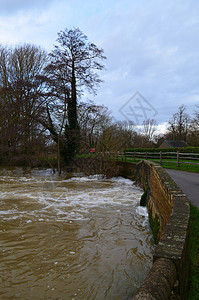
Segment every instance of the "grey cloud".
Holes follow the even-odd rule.
[[[118,0],[83,1],[79,0],[37,0],[30,2],[26,0],[16,1],[3,0],[1,1],[0,15],[6,12],[11,14],[23,10],[29,11],[31,16],[30,25],[19,25],[20,36],[25,30],[24,37],[29,38],[34,36],[34,42],[53,44],[56,38],[56,32],[66,27],[79,26],[92,42],[103,48],[107,57],[106,70],[103,74],[104,82],[99,89],[95,100],[106,105],[116,114],[123,103],[129,99],[137,90],[157,108],[159,121],[168,120],[169,116],[173,114],[182,103],[195,105],[199,91],[199,42],[197,38],[199,27],[199,2],[192,0],[188,1],[174,0],[165,1],[157,0],[128,1],[123,2]],[[43,8],[44,14],[37,18],[30,11]],[[38,29],[34,24],[38,22]],[[17,14],[14,20],[18,20]],[[46,9],[49,4],[50,10]],[[5,32],[7,27],[5,22]]]
[[[178,108],[183,103],[187,103],[193,107],[197,100],[196,95],[199,95],[198,83],[199,79],[199,41],[197,38],[197,34],[199,27],[199,20],[198,15],[199,3],[190,0],[189,4],[181,1],[168,1],[161,5],[159,1],[144,2],[144,6],[133,4],[126,10],[121,10],[121,13],[114,11],[101,20],[95,20],[96,27],[92,27],[92,30],[99,30],[99,36],[103,36],[103,47],[108,58],[107,63],[108,74],[106,76],[106,80],[100,93],[99,98],[107,99],[107,102],[114,110],[115,115],[122,104],[133,94],[138,90],[157,108],[159,113],[157,117],[158,121],[166,121]],[[112,94],[108,93],[112,88]],[[193,93],[196,97],[191,97]]]
[[[1,0],[0,3],[0,15],[11,15],[18,12],[18,11],[35,9],[40,8],[47,6],[51,3],[55,1],[53,0],[35,0],[31,1],[25,0]]]

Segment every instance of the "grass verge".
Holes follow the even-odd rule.
[[[196,207],[191,204],[190,207],[191,211],[190,228],[190,267],[189,288],[189,296],[188,300],[198,300],[199,298],[199,211]]]
[[[199,165],[197,165],[189,164],[187,160],[186,162],[188,163],[184,164],[182,162],[178,168],[176,161],[175,163],[171,161],[172,162],[164,162],[164,159],[162,162],[162,167],[168,169],[172,169],[184,171],[196,173],[199,173]],[[144,158],[134,160],[133,158],[127,157],[126,160],[127,162],[131,162],[136,163],[144,159]],[[159,160],[152,159],[148,159],[148,160],[156,162],[158,164],[159,164]],[[119,159],[119,161],[123,161],[125,160]]]
[[[196,173],[199,173],[199,165],[185,164],[180,164],[179,168],[176,163],[172,163],[172,162],[167,163],[163,162],[162,165],[162,167],[168,169],[172,169],[184,171]]]

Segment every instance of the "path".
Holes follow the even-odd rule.
[[[199,173],[193,173],[189,172],[181,171],[170,169],[166,169],[167,172],[170,176],[182,190],[187,196],[191,203],[195,206],[199,208]]]

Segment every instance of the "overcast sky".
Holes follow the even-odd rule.
[[[116,118],[121,120],[128,119],[140,125],[145,118],[155,118],[159,124],[165,122],[178,110],[180,105],[185,104],[189,113],[193,115],[195,105],[199,103],[199,1],[193,0],[169,0],[165,1],[157,0],[94,0],[36,0],[32,1],[22,0],[0,0],[0,43],[11,45],[22,43],[32,43],[44,47],[48,51],[52,50],[57,37],[57,32],[66,28],[78,27],[87,35],[89,40],[104,49],[107,60],[105,64],[107,69],[100,74],[104,82],[98,90],[97,96],[89,95],[85,96],[99,104],[103,104],[111,110]]]

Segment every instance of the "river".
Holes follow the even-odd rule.
[[[144,279],[152,264],[153,241],[149,227],[146,209],[139,206],[139,201],[143,191],[131,181],[122,177],[109,179],[104,179],[98,176],[87,177],[80,174],[73,174],[69,176],[52,174],[50,170],[25,170],[19,168],[0,169],[0,299],[23,299],[33,300],[41,299],[92,300],[119,300],[130,299]]]

